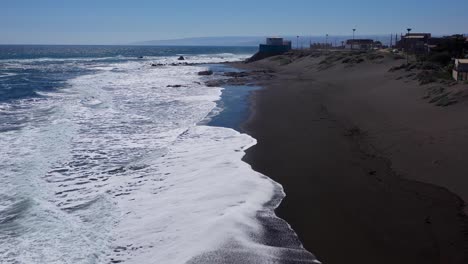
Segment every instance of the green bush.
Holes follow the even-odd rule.
[[[436,53],[432,54],[428,57],[428,61],[442,65],[448,65],[451,61],[451,57],[449,53],[443,52],[441,53]]]
[[[422,63],[421,69],[426,70],[439,70],[440,68],[440,66],[432,62],[426,62]]]
[[[288,64],[292,63],[292,60],[287,58],[281,58],[279,61],[280,66],[288,65]]]
[[[422,71],[417,75],[417,79],[418,79],[421,85],[432,83],[437,81],[437,79],[434,73],[435,72],[425,70],[423,71]]]
[[[273,57],[269,60],[274,61],[279,61],[284,59],[284,57],[282,56],[277,56]]]
[[[367,58],[370,60],[384,59],[385,57],[384,55],[375,53],[371,53],[367,55]]]
[[[423,62],[423,63],[427,61],[428,60],[428,56],[425,54],[420,54],[416,55],[416,57],[418,62]]]
[[[319,62],[320,65],[326,64],[329,64],[329,60],[325,59]]]

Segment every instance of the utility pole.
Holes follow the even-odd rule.
[[[299,36],[297,36],[297,45],[296,46],[299,51]]]
[[[409,40],[408,42],[409,38],[409,35],[412,29],[411,28],[407,28],[408,33],[406,37],[406,50],[407,64],[409,64]]]
[[[328,50],[328,36],[330,35],[326,34],[326,38],[325,49]]]
[[[351,45],[351,49],[354,50],[354,46],[355,36],[356,29],[355,28],[351,30],[353,30],[353,41]]]
[[[390,45],[389,48],[392,49],[393,47],[393,32],[391,35]]]

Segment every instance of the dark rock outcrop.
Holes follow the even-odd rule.
[[[275,56],[284,54],[286,52],[267,52],[259,51],[250,58],[246,60],[246,63],[249,63],[261,60],[267,58]]]
[[[202,71],[197,74],[201,76],[206,76],[213,75],[213,71],[209,70],[205,71]]]
[[[186,59],[182,56],[181,56],[177,59],[180,61],[182,61]]]
[[[226,72],[225,71],[224,76],[236,78],[240,78],[249,76],[249,73],[247,72]]]

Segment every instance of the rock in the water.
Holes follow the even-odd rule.
[[[213,73],[213,71],[209,70],[205,71],[202,71],[197,74],[199,75],[206,76],[214,74]]]
[[[154,63],[150,65],[153,67],[164,66],[164,64],[160,63],[156,64]]]
[[[249,74],[246,72],[227,72],[223,74],[225,75],[225,76],[237,78],[247,77]]]
[[[180,61],[182,61],[186,59],[182,56],[181,56],[177,59]]]
[[[184,87],[186,86],[178,85],[167,85],[168,88],[177,88]]]

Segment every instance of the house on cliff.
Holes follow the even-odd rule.
[[[370,39],[350,39],[348,40],[347,40],[345,45],[345,49],[356,50],[370,50],[374,48],[374,40]]]
[[[270,37],[266,39],[266,44],[260,44],[259,51],[260,53],[273,54],[271,55],[280,54],[290,51],[292,49],[292,45],[291,41],[286,41],[282,38],[278,37]]]
[[[260,44],[259,47],[259,52],[258,52],[253,56],[247,60],[247,62],[251,62],[263,59],[269,57],[273,56],[280,55],[289,51],[292,49],[292,42],[279,37],[270,37],[266,39],[266,44]]]
[[[397,43],[397,47],[402,50],[404,50],[410,53],[419,54],[427,53],[428,51],[428,45],[429,41],[431,38],[431,34],[429,33],[410,33],[403,36],[401,36],[401,40]]]
[[[458,81],[467,81],[468,79],[468,59],[456,59],[455,61],[455,65],[453,71],[453,78]]]
[[[468,47],[468,42],[466,37],[460,34],[455,35],[440,37],[433,37],[429,39],[428,44],[428,52],[444,52],[455,58],[466,58]]]

